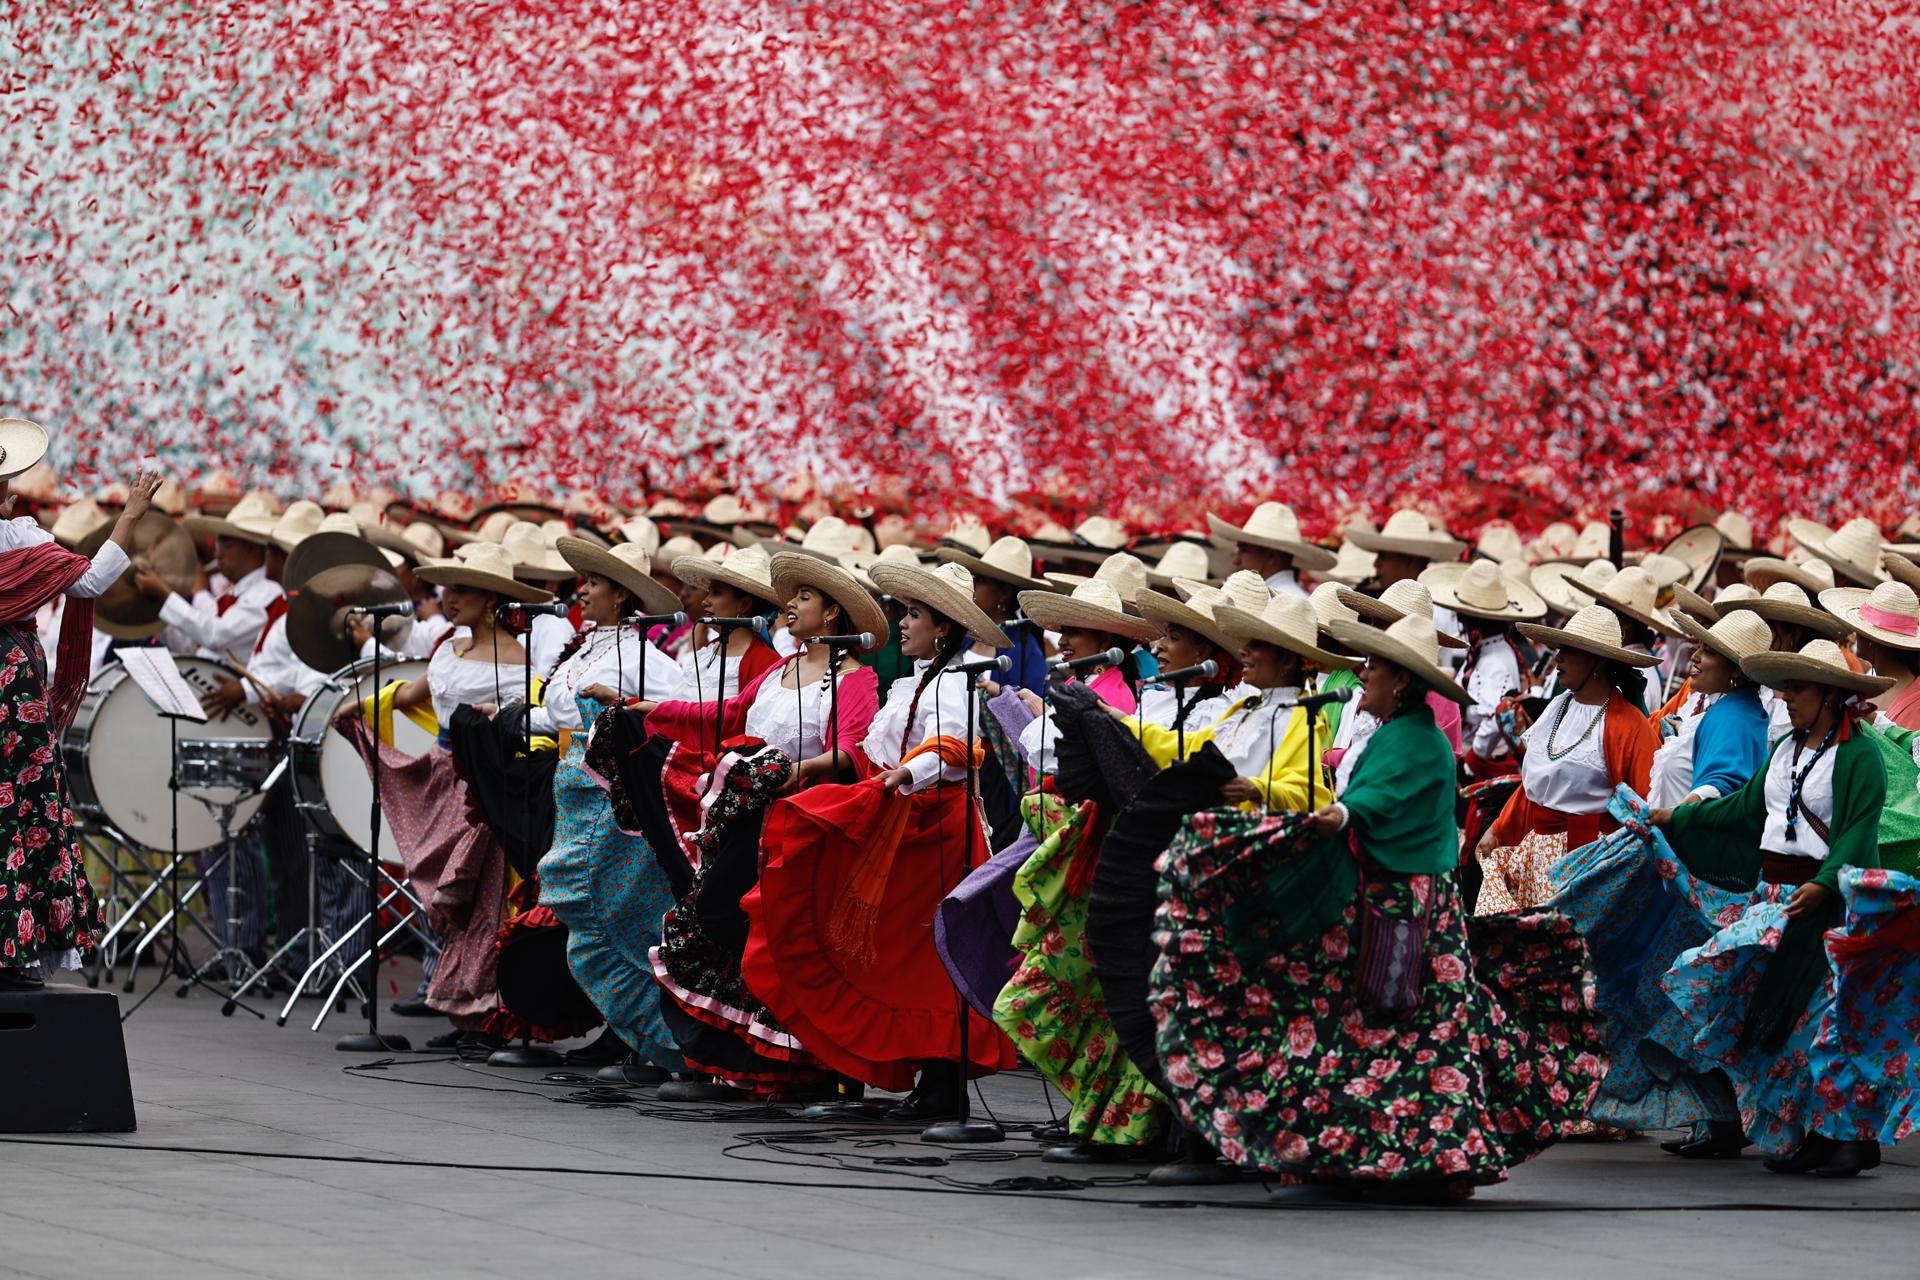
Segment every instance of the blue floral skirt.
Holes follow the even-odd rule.
[[[1920,879],[1894,870],[1849,868],[1841,873],[1840,886],[1847,910],[1845,929],[1828,935],[1828,950],[1834,969],[1831,996],[1821,1008],[1809,1057],[1814,1080],[1812,1128],[1832,1139],[1895,1143],[1915,1132],[1916,1087],[1920,1087],[1920,905]]]

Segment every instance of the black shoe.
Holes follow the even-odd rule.
[[[391,1014],[403,1017],[432,1017],[439,1016],[436,1011],[430,1008],[423,994],[416,994],[392,1002],[389,1007]]]
[[[0,991],[13,992],[37,992],[45,989],[46,983],[41,978],[31,977],[16,969],[0,968]]]
[[[424,1047],[429,1050],[444,1051],[459,1048],[466,1034],[462,1029],[455,1028],[426,1040]]]
[[[1679,1154],[1681,1149],[1698,1141],[1706,1135],[1707,1126],[1696,1123],[1681,1137],[1662,1141],[1658,1144],[1661,1150],[1670,1154]]]
[[[569,1066],[600,1067],[619,1064],[630,1059],[632,1055],[627,1045],[609,1029],[603,1029],[601,1034],[592,1042],[580,1048],[568,1051],[564,1055],[564,1063]]]
[[[1714,1159],[1737,1158],[1751,1142],[1737,1125],[1727,1122],[1712,1122],[1705,1134],[1674,1144],[1663,1143],[1661,1147],[1671,1153],[1689,1159]]]
[[[1816,1133],[1809,1133],[1800,1148],[1789,1157],[1768,1159],[1763,1163],[1770,1172],[1788,1174],[1809,1173],[1825,1165],[1837,1155],[1841,1144]]]
[[[1830,1160],[1815,1170],[1815,1176],[1823,1178],[1838,1178],[1851,1177],[1878,1167],[1881,1162],[1880,1145],[1875,1141],[1847,1141],[1840,1144],[1837,1154]]]
[[[635,1055],[630,1055],[625,1062],[601,1067],[595,1075],[599,1082],[616,1086],[639,1087],[656,1087],[664,1085],[672,1079],[670,1072],[646,1062]]]

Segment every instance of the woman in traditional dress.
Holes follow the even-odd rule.
[[[755,943],[744,957],[744,977],[754,996],[825,1066],[856,1082],[896,1091],[920,1077],[910,1096],[890,1112],[896,1120],[923,1121],[952,1112],[963,1075],[1005,1070],[1016,1062],[1011,1045],[993,1024],[961,1005],[933,943],[931,924],[940,901],[988,851],[964,783],[979,757],[967,739],[969,689],[957,662],[974,641],[1005,649],[1008,640],[974,603],[971,574],[961,565],[919,566],[880,562],[868,570],[877,586],[903,604],[902,643],[917,672],[894,682],[860,745],[873,775],[856,784],[816,786],[770,808],[765,821],[760,884],[740,904],[752,919]],[[968,1020],[968,1061],[961,1062],[961,1016]]]
[[[1544,1148],[1579,1118],[1597,1062],[1579,999],[1579,975],[1545,973],[1520,954],[1482,959],[1468,953],[1466,919],[1451,877],[1458,849],[1454,755],[1426,705],[1430,689],[1463,704],[1469,695],[1443,673],[1432,623],[1411,615],[1382,630],[1335,622],[1331,631],[1343,648],[1368,656],[1362,706],[1382,722],[1342,799],[1308,815],[1250,816],[1214,811],[1194,816],[1168,853],[1152,995],[1164,1068],[1180,1113],[1237,1165],[1281,1172],[1338,1189],[1444,1202],[1462,1199]],[[1560,1012],[1547,1020],[1523,1016],[1549,990]]]
[[[574,978],[601,1014],[627,1062],[615,1071],[624,1084],[658,1083],[683,1064],[659,1010],[659,990],[649,971],[647,952],[660,941],[660,919],[673,903],[668,883],[644,836],[620,828],[604,788],[585,762],[591,732],[604,709],[630,698],[667,698],[681,690],[684,675],[679,665],[653,646],[629,620],[638,615],[675,612],[679,599],[647,573],[651,560],[645,546],[630,541],[607,550],[582,539],[562,537],[556,547],[585,582],[582,598],[583,629],[547,678],[542,706],[532,711],[535,732],[568,735],[554,778],[556,820],[552,845],[538,865],[540,905],[551,910],[568,929],[567,961]]]
[[[1910,584],[1899,580],[1880,583],[1871,589],[1838,587],[1820,593],[1820,604],[1854,631],[1854,651],[1873,673],[1892,682],[1873,702],[1884,718],[1904,729],[1920,730],[1920,680],[1915,679],[1920,667],[1920,596]],[[1889,557],[1889,566],[1900,556]]]
[[[1603,605],[1586,605],[1562,628],[1520,623],[1522,635],[1555,649],[1561,691],[1528,730],[1520,786],[1473,850],[1483,873],[1475,914],[1525,910],[1540,906],[1553,895],[1547,874],[1560,857],[1619,825],[1606,811],[1616,786],[1624,784],[1644,796],[1657,743],[1643,710],[1621,688],[1638,689],[1639,671],[1655,664],[1653,657],[1623,646],[1618,617]]]
[[[1730,1084],[1712,1059],[1689,1049],[1682,1018],[1662,987],[1668,969],[1682,953],[1709,940],[1714,928],[1666,887],[1648,843],[1625,829],[1569,852],[1549,874],[1557,893],[1550,904],[1585,937],[1595,977],[1596,1009],[1605,1017],[1609,1067],[1588,1114],[1595,1123],[1635,1131],[1695,1127],[1692,1136],[1663,1143],[1667,1151],[1691,1158],[1720,1154],[1740,1133]],[[1665,797],[1655,808],[1697,803],[1737,792],[1766,765],[1767,721],[1754,681],[1743,672],[1741,662],[1768,651],[1769,629],[1754,615],[1734,611],[1707,629],[1686,618],[1679,623],[1695,640],[1691,698],[1705,707],[1688,707],[1681,734],[1661,747],[1653,766],[1654,792]]]
[[[1403,579],[1388,586],[1377,599],[1344,587],[1337,588],[1339,602],[1354,616],[1352,620],[1383,627],[1412,613],[1433,620],[1434,601],[1428,589],[1417,580]],[[1334,773],[1335,795],[1343,790],[1379,721],[1357,706],[1345,708],[1333,732],[1325,760]],[[1429,699],[1437,723],[1458,757],[1464,755],[1463,709],[1450,699],[1435,695]],[[1442,648],[1463,649],[1466,643],[1437,631]]]
[[[1128,715],[1137,710],[1138,669],[1131,652],[1133,645],[1150,641],[1160,633],[1155,623],[1127,613],[1113,585],[1096,577],[1083,580],[1067,595],[1050,590],[1028,590],[1019,594],[1020,607],[1035,624],[1059,635],[1059,659],[1063,662],[1093,661],[1095,665],[1078,668],[1078,678],[1104,703]],[[1047,760],[1057,758],[1052,716],[1038,695],[1022,688],[1017,695],[1033,718],[1019,730],[1018,745],[1030,767],[1044,774]],[[1105,660],[1116,649],[1124,656],[1118,665]]]
[[[689,1063],[735,1084],[778,1084],[793,1073],[780,1063],[812,1067],[804,1045],[769,1013],[741,979],[742,955],[754,944],[740,901],[759,879],[762,826],[768,805],[806,787],[859,776],[865,761],[859,750],[878,707],[876,677],[857,658],[878,648],[886,634],[886,616],[853,574],[812,554],[781,551],[769,563],[772,591],[787,601],[781,616],[799,651],[761,675],[719,709],[724,756],[710,765],[699,828],[688,841],[696,869],[692,886],[670,912],[651,962],[652,972],[685,1017],[675,1021]],[[705,703],[638,704],[654,732],[685,743],[699,734],[697,721],[713,717]],[[871,635],[871,647],[807,644],[819,636]]]
[[[1516,772],[1519,766],[1516,748],[1499,715],[1502,703],[1515,694],[1527,692],[1531,684],[1515,641],[1517,623],[1543,620],[1549,604],[1529,586],[1506,577],[1491,561],[1481,559],[1468,564],[1440,564],[1428,568],[1419,580],[1433,596],[1430,608],[1446,608],[1459,617],[1466,632],[1467,653],[1460,667],[1460,682],[1474,698],[1461,713],[1466,765],[1470,778],[1479,781]],[[1344,597],[1364,614],[1368,612],[1353,599]]]
[[[88,684],[93,636],[92,602],[125,572],[134,527],[149,508],[162,480],[158,473],[141,473],[128,488],[128,499],[109,536],[91,560],[62,547],[30,516],[13,517],[8,482],[32,469],[47,453],[48,436],[36,423],[0,418],[0,515],[0,582],[0,643],[4,644],[4,668],[0,668],[0,718],[7,726],[0,759],[0,959],[0,991],[38,989],[56,970],[77,967],[96,946],[101,926],[99,903],[86,877],[58,741],[77,710]],[[51,680],[34,618],[43,605],[62,595],[65,605]]]
[[[781,659],[768,640],[766,629],[742,625],[717,627],[694,621],[705,628],[707,635],[683,659],[687,697],[710,706],[735,696]],[[732,551],[723,562],[714,562],[703,556],[682,556],[674,562],[673,573],[684,585],[706,592],[701,606],[703,618],[759,618],[781,604],[770,577],[768,552],[758,544]],[[705,744],[710,749],[714,744],[710,737]]]
[[[1666,991],[1687,1022],[1688,1046],[1714,1059],[1732,1080],[1746,1136],[1761,1148],[1774,1172],[1850,1176],[1879,1164],[1878,1143],[1856,1137],[1845,1096],[1821,1096],[1808,1057],[1818,1025],[1815,1006],[1829,978],[1825,933],[1844,919],[1839,875],[1847,867],[1878,868],[1880,814],[1887,801],[1887,773],[1879,751],[1857,724],[1872,713],[1858,700],[1885,691],[1888,680],[1854,673],[1832,641],[1815,640],[1798,654],[1763,653],[1742,663],[1747,675],[1776,689],[1789,710],[1791,734],[1776,745],[1766,768],[1737,792],[1711,801],[1645,812],[1644,825],[1665,831],[1673,852],[1661,855],[1663,876],[1717,930],[1707,943],[1685,954],[1666,978]],[[1715,1135],[1723,1155],[1737,1154],[1743,1141],[1735,1135]]]
[[[431,654],[426,674],[381,692],[360,707],[346,709],[336,723],[374,767],[373,752],[379,752],[381,807],[413,886],[427,907],[428,921],[442,948],[426,993],[427,1006],[451,1019],[454,1030],[428,1042],[430,1047],[498,1046],[523,1028],[501,1005],[497,981],[498,935],[506,910],[506,865],[502,847],[484,818],[450,751],[453,715],[460,707],[495,708],[517,699],[530,683],[526,649],[500,619],[502,602],[538,603],[551,599],[551,593],[516,580],[513,557],[495,543],[468,543],[459,562],[421,567],[417,576],[441,588],[442,609],[453,628]],[[439,735],[438,744],[416,758],[393,748],[386,727],[394,713],[430,714]]]
[[[1026,593],[1049,590],[1047,582],[1034,572],[1032,550],[1023,539],[1003,535],[978,555],[959,546],[941,546],[933,553],[939,562],[962,564],[974,576],[974,602],[1012,643],[999,652],[1010,660],[1010,667],[990,684],[1024,689],[1037,696],[1043,693],[1049,665],[1042,632],[1046,624],[1020,616]],[[972,652],[982,657],[982,646],[976,644]]]
[[[1796,582],[1782,578],[1768,583],[1758,597],[1731,601],[1726,608],[1750,611],[1767,622],[1772,632],[1772,651],[1793,654],[1818,637],[1838,644],[1846,639],[1846,626],[1835,616],[1816,606],[1806,590]],[[1785,703],[1773,689],[1762,691],[1762,700],[1769,712],[1771,738],[1776,741],[1790,734],[1790,721]],[[1755,573],[1757,561],[1749,565],[1749,574]]]

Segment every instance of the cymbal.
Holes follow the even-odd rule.
[[[289,553],[282,574],[282,584],[288,592],[299,590],[303,584],[320,572],[345,565],[361,565],[369,568],[388,569],[389,563],[376,547],[364,538],[346,532],[326,531],[313,534],[300,540]]]
[[[319,571],[307,579],[289,605],[287,613],[287,639],[296,656],[309,667],[331,673],[352,664],[360,655],[347,627],[349,613],[353,608],[407,602],[409,595],[384,561],[378,567],[362,564],[338,565]],[[386,648],[398,649],[412,633],[413,621],[409,616],[380,619],[379,633]]]
[[[129,555],[134,567],[151,569],[182,597],[192,598],[198,573],[199,553],[193,537],[178,523],[160,511],[150,510],[135,524]],[[167,625],[160,620],[161,603],[140,593],[135,587],[132,567],[95,601],[95,623],[104,633],[126,642],[158,635]],[[74,548],[81,554],[92,557],[111,536],[114,524],[109,522],[88,533]]]

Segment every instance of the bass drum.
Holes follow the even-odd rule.
[[[115,663],[94,678],[61,745],[76,811],[93,824],[106,826],[136,844],[158,851],[172,850],[171,753],[169,722],[157,711],[122,666]],[[224,790],[182,790],[178,807],[180,852],[200,852],[220,845],[220,828],[212,811],[194,796],[225,800],[232,792]],[[179,723],[179,739],[233,739],[271,741],[274,735],[268,718],[258,706],[246,703],[208,724]],[[211,693],[220,681],[241,679],[238,670],[222,662],[196,657],[178,657],[176,664],[183,681],[198,694]],[[258,792],[243,799],[232,814],[232,831],[239,832],[253,819],[264,799]]]
[[[373,667],[370,659],[342,669],[331,677],[333,687],[321,690],[304,703],[293,727],[290,743],[290,772],[296,806],[318,833],[366,853],[371,831],[372,783],[364,760],[345,737],[331,727],[334,717],[344,708],[373,694]],[[394,716],[395,747],[416,757],[434,745],[436,739],[404,715]],[[379,673],[381,685],[425,676],[429,664],[422,660],[381,661]],[[383,823],[380,860],[397,864],[403,860]]]

